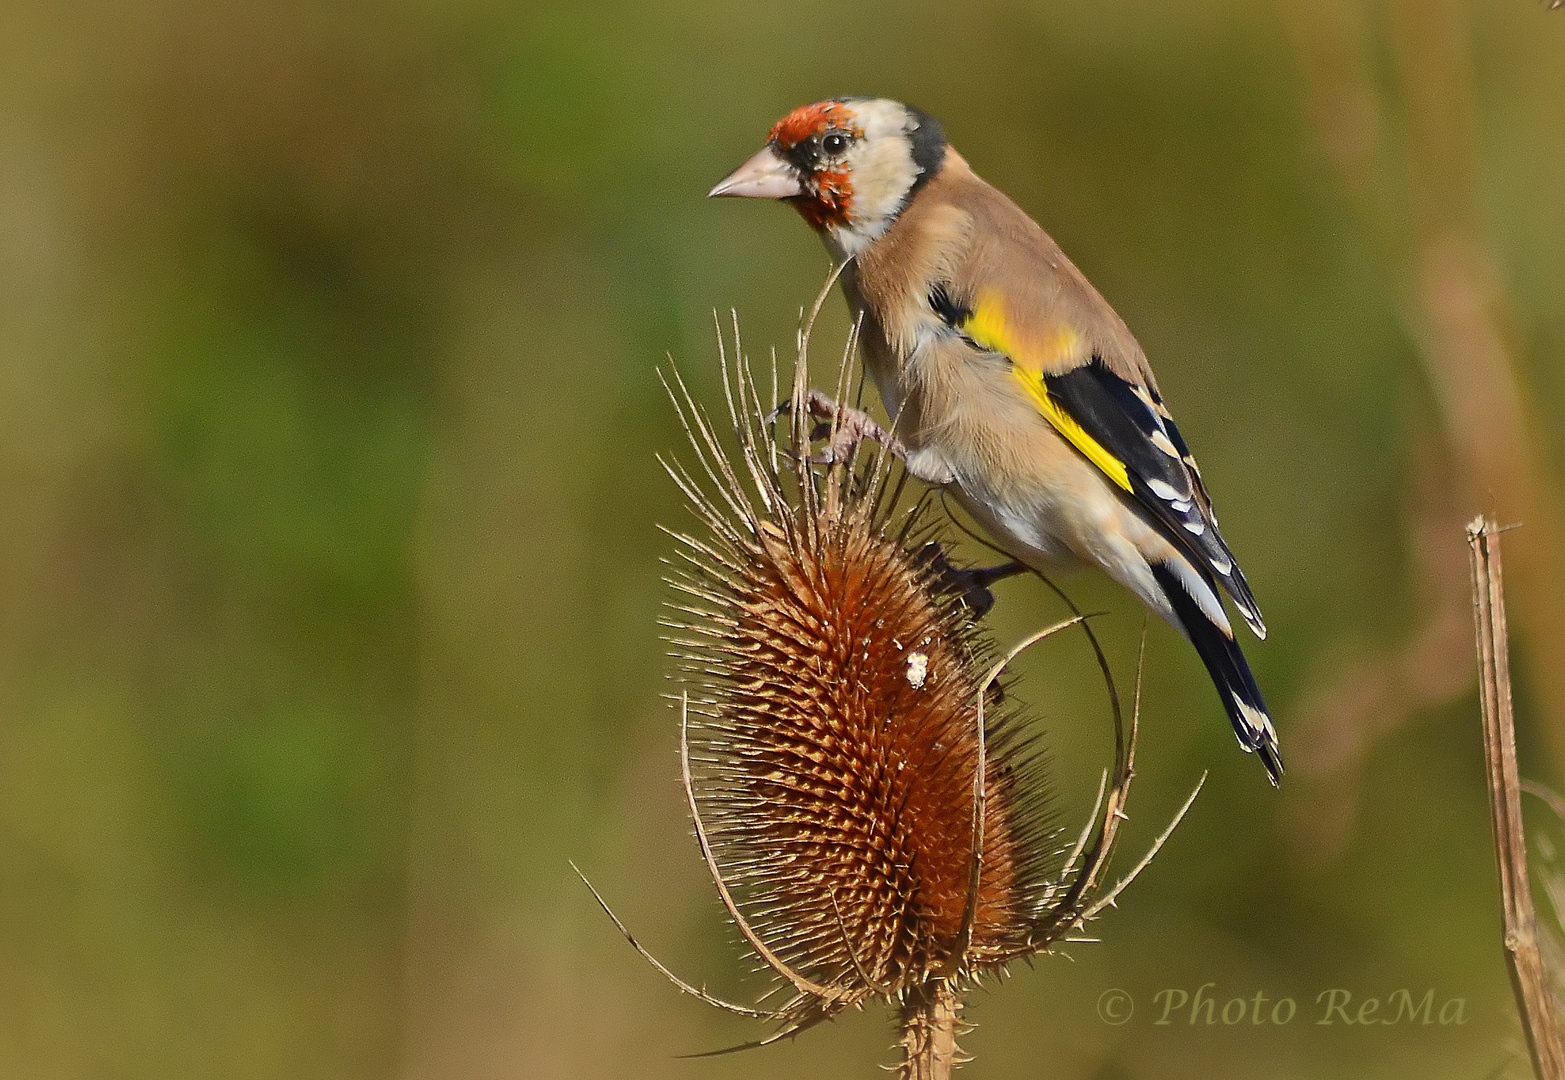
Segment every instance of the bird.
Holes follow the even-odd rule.
[[[1254,595],[1218,525],[1204,479],[1165,402],[1143,350],[1119,315],[1037,223],[1011,199],[980,177],[946,140],[941,123],[917,108],[881,97],[838,97],[797,108],[774,124],[762,149],[714,187],[708,195],[779,200],[791,204],[822,238],[841,269],[839,281],[859,330],[861,358],[891,423],[886,431],[865,415],[812,392],[810,408],[837,417],[848,438],[878,437],[896,451],[910,475],[946,490],[1015,561],[1042,574],[1084,565],[1104,571],[1187,638],[1205,665],[1243,750],[1257,754],[1275,786],[1284,772],[1277,732],[1224,605],[1223,593],[1258,639],[1267,631]]]

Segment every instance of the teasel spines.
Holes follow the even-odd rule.
[[[1105,880],[1133,779],[1140,680],[1127,723],[1102,646],[1084,616],[1055,588],[1075,616],[1032,634],[1000,659],[975,623],[974,581],[947,563],[929,514],[902,499],[905,475],[889,467],[885,451],[825,467],[811,461],[812,430],[803,410],[793,410],[784,440],[774,435],[778,392],[775,357],[769,396],[763,397],[740,350],[736,318],[732,364],[719,338],[730,447],[671,366],[665,381],[695,451],[696,470],[664,462],[705,528],[680,534],[669,580],[682,595],[666,622],[681,662],[680,757],[684,792],[703,858],[727,913],[751,952],[792,991],[774,1006],[734,1004],[678,977],[640,943],[585,877],[583,881],[631,946],[681,990],[725,1011],[776,1024],[771,1034],[715,1054],[770,1044],[874,997],[897,1007],[904,1080],[945,1080],[963,1059],[956,1042],[964,994],[983,977],[1072,940],[1148,865],[1195,799],[1199,784],[1141,859],[1111,885]],[[1058,844],[1039,743],[996,681],[1018,652],[1077,623],[1092,649],[1109,697],[1115,749],[1091,813],[1072,844]],[[834,269],[800,330],[791,401],[806,398],[808,334],[841,266]],[[856,339],[849,333],[835,400],[841,401]]]
[[[969,978],[1031,950],[1037,917],[1062,858],[1050,821],[1042,755],[1014,708],[1000,704],[988,670],[993,651],[974,624],[960,581],[941,555],[923,511],[898,505],[890,471],[880,455],[822,471],[808,465],[808,431],[795,419],[788,453],[778,454],[747,367],[740,362],[726,384],[731,422],[739,436],[738,467],[722,449],[713,426],[675,375],[671,387],[709,484],[670,467],[707,531],[701,539],[677,533],[682,555],[672,581],[685,597],[673,619],[690,696],[692,805],[707,834],[715,871],[742,897],[735,917],[802,981],[827,992],[801,995],[794,1012],[805,1022],[873,996],[893,997],[937,974]],[[982,798],[974,790],[983,759]]]

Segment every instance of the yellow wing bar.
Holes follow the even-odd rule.
[[[1077,349],[1080,343],[1078,336],[1069,329],[1062,330],[1052,343],[1047,356],[1038,356],[1036,348],[1028,349],[1010,333],[1001,303],[982,296],[961,325],[961,330],[982,348],[1005,354],[1012,359],[1011,374],[1025,389],[1036,408],[1053,427],[1117,485],[1128,492],[1132,490],[1127,466],[1093,437],[1049,394],[1044,378],[1044,368],[1060,357]]]

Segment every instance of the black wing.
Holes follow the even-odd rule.
[[[1193,457],[1155,390],[1128,383],[1094,355],[1089,363],[1060,375],[1044,375],[1043,382],[1049,396],[1104,448],[1126,466],[1132,496],[1147,510],[1168,540],[1214,574],[1254,632],[1264,638],[1265,626],[1247,581],[1217,527],[1208,496]]]

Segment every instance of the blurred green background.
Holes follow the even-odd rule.
[[[1238,750],[1193,653],[1161,625],[1150,630],[1143,731],[1126,853],[1151,838],[1205,768],[1212,779],[1166,851],[1084,943],[974,999],[966,1077],[1481,1077],[1526,1074],[1503,964],[1472,674],[1462,524],[1479,510],[1527,524],[1506,538],[1517,642],[1523,773],[1554,782],[1565,776],[1565,617],[1558,481],[1564,467],[1565,335],[1565,16],[1533,0],[1140,0],[1104,3],[495,3],[488,0],[16,0],[0,8],[0,973],[0,1076],[36,1078],[874,1077],[891,1056],[887,1018],[861,1014],[740,1058],[677,1059],[759,1034],[666,986],[621,940],[566,865],[576,859],[647,944],[686,977],[738,996],[758,991],[705,878],[681,803],[659,613],[666,526],[688,518],[653,457],[682,443],[654,370],[671,353],[702,395],[716,392],[712,308],[738,309],[752,353],[785,348],[828,266],[824,250],[787,208],[702,199],[791,107],[841,92],[899,96],[937,115],[969,161],[1048,227],[1138,332],[1207,478],[1272,629],[1248,650],[1277,713],[1292,771],[1280,795]],[[1030,653],[1019,684],[1054,746],[1062,820],[1076,821],[1104,760],[1103,703],[1079,644]],[[1210,984],[1217,999],[1294,997],[1300,1013],[1288,1026],[1155,1024],[1157,991]],[[1337,987],[1355,997],[1464,998],[1464,1024],[1318,1025],[1317,995]],[[1102,621],[1123,677],[1130,678],[1142,614],[1126,595],[1085,577],[1068,586]],[[1002,585],[994,632],[1009,643],[1059,612],[1036,582]],[[1137,1003],[1129,1023],[1102,1023],[1096,1003],[1115,987]],[[833,297],[819,333],[823,355],[843,339],[844,305]]]

